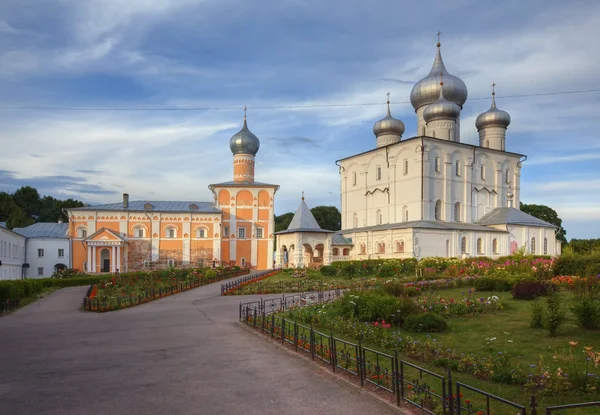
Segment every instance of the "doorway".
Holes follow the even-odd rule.
[[[101,252],[101,272],[110,272],[110,253],[109,249],[103,249]]]

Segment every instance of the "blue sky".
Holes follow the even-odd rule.
[[[375,147],[372,124],[385,114],[385,93],[391,92],[393,114],[407,124],[405,138],[415,135],[415,113],[408,102],[411,85],[429,72],[435,53],[436,31],[442,30],[442,52],[448,71],[464,79],[470,93],[461,118],[462,142],[476,143],[475,116],[488,108],[491,81],[497,84],[498,106],[511,114],[512,122],[507,134],[507,150],[529,155],[522,171],[522,201],[552,206],[563,219],[569,237],[600,237],[600,92],[524,98],[501,98],[513,95],[600,88],[600,60],[596,44],[600,34],[600,3],[596,1],[384,1],[326,0],[249,1],[233,0],[21,0],[0,3],[0,106],[139,108],[241,108],[247,104],[249,128],[262,140],[256,168],[257,180],[281,184],[276,201],[276,214],[295,210],[303,189],[310,205],[339,203],[339,176],[334,160]],[[90,203],[116,202],[125,191],[134,199],[175,200],[211,200],[208,184],[232,179],[232,168],[228,140],[241,126],[243,111],[227,109],[207,111],[32,111],[0,109],[0,190],[11,190],[23,185],[36,186],[42,193],[61,198],[74,197]],[[366,103],[379,105],[314,108],[260,109],[264,107]]]

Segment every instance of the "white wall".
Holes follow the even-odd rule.
[[[2,265],[0,267],[0,280],[7,280],[22,279],[22,267],[25,257],[25,239],[26,238],[0,226],[0,261],[2,261]]]
[[[57,264],[63,264],[69,269],[71,262],[71,256],[69,239],[63,238],[31,238],[27,240],[26,261],[30,266],[26,271],[26,278],[39,278],[50,277],[53,273]],[[63,258],[58,256],[58,249],[64,249],[64,254]],[[43,249],[44,253],[43,257],[38,257],[38,249]],[[42,274],[39,275],[38,268],[42,268]]]

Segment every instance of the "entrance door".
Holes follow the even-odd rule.
[[[103,249],[101,252],[101,272],[110,272],[110,253],[109,249]]]

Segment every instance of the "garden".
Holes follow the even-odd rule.
[[[350,290],[334,302],[293,308],[279,315],[287,320],[307,325],[321,332],[389,354],[398,353],[400,357],[437,373],[450,369],[457,380],[518,403],[527,404],[531,395],[535,395],[543,406],[600,400],[600,270],[597,259],[566,256],[556,259],[521,256],[496,260],[458,260],[434,258],[424,260],[417,264],[413,276],[395,274],[397,260],[354,264],[354,277],[369,272],[378,282],[368,290]],[[600,409],[570,410],[569,414],[600,413]],[[567,271],[570,275],[554,275]],[[336,265],[340,268],[350,265]]]

